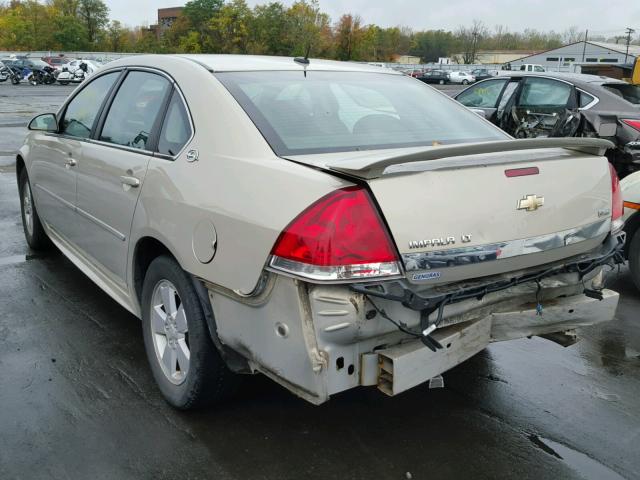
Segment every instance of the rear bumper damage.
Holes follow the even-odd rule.
[[[622,261],[623,233],[609,237],[597,251],[564,262],[507,276],[424,291],[415,291],[415,287],[401,281],[380,282],[376,284],[319,285],[268,272],[260,288],[251,296],[243,297],[207,284],[220,342],[244,356],[251,371],[263,373],[312,403],[318,404],[328,400],[331,395],[358,386],[375,385],[386,394],[394,395],[439,375],[482,350],[491,342],[566,331],[611,320],[617,307],[618,293],[603,288],[603,270]]]

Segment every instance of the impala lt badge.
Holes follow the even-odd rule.
[[[519,210],[534,211],[543,206],[544,204],[544,196],[539,196],[535,195],[527,195],[519,200],[517,208]]]
[[[456,244],[456,237],[452,236],[448,236],[444,237],[412,241],[408,243],[410,249],[433,247],[452,245]],[[471,234],[462,234],[461,237],[461,243],[467,243],[471,242],[472,236]]]

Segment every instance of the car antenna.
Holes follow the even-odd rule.
[[[294,58],[294,62],[301,64],[304,68],[304,75],[306,78],[306,68],[310,63],[309,56],[311,48],[311,42],[309,42],[304,57],[296,57]]]

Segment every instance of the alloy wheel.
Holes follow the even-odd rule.
[[[174,285],[167,280],[162,280],[155,285],[151,300],[150,317],[152,338],[157,360],[165,376],[171,383],[178,385],[184,382],[189,372],[190,356],[188,325],[187,317],[179,295]]]
[[[26,229],[30,237],[33,236],[33,226],[34,222],[33,207],[33,203],[31,191],[29,182],[27,181],[24,185],[22,198],[23,204],[24,220]]]

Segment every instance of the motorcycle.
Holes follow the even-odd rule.
[[[27,79],[31,85],[35,86],[41,84],[49,85],[56,82],[56,78],[54,73],[55,69],[49,66],[47,66],[40,69],[36,69],[31,72],[27,77]]]
[[[22,70],[16,67],[8,67],[10,71],[10,79],[12,84],[14,85],[18,85],[21,81],[23,77],[23,73]]]
[[[61,72],[57,75],[57,81],[62,85],[67,85],[70,83],[80,83],[84,81],[89,75],[88,70],[89,70],[88,66],[85,62],[81,62],[78,67],[74,71],[70,71],[68,67],[63,67]]]

